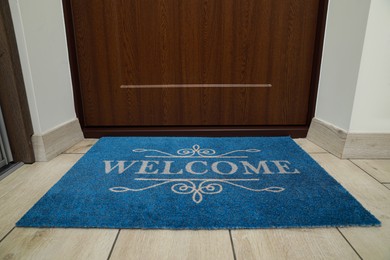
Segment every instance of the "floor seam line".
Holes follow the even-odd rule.
[[[363,260],[363,259],[357,251],[350,242],[344,235],[339,228],[336,228],[339,232],[341,235],[353,250],[357,255],[359,258]]]
[[[383,183],[380,182],[380,181],[367,171],[365,170],[361,167],[355,163],[350,159],[347,159],[356,166],[367,174],[372,178],[378,182],[380,184],[384,186]]]
[[[0,244],[4,241],[2,240],[6,240],[4,239],[15,229],[15,225],[8,233],[7,231],[7,235],[6,233],[4,237],[0,239]]]
[[[121,230],[120,228],[117,233],[112,246],[108,256],[107,259],[108,260],[110,260],[115,246]]]
[[[237,260],[237,259],[234,246],[232,235],[231,230],[229,230],[229,233],[231,245],[233,253],[233,259],[236,260]]]

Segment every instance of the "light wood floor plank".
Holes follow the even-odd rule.
[[[340,230],[363,259],[390,259],[390,190],[385,187],[348,160],[341,160],[329,154],[314,154],[313,157],[338,181],[357,199],[382,222],[382,227],[364,227],[340,228]]]
[[[229,231],[220,230],[218,231],[198,231],[182,230],[178,231],[168,230],[121,230],[110,259],[146,259],[151,260],[156,259],[165,259],[169,260],[178,259],[200,259],[204,260],[233,259],[233,253],[230,240]]]
[[[42,260],[46,259],[50,260],[55,259],[107,259],[118,230],[96,229],[47,229],[25,228],[15,228],[0,244],[0,259],[33,259]]]
[[[354,163],[374,177],[374,178],[383,183],[384,182],[390,182],[390,160],[352,160]]]
[[[61,155],[48,162],[38,162],[31,165],[24,166],[5,178],[0,183],[0,239],[4,237],[14,226],[17,221],[55,184],[73,165],[81,156],[77,154],[70,154],[66,155]]]
[[[319,146],[306,139],[301,138],[299,139],[294,139],[295,142],[304,150],[308,153],[326,153],[326,150],[325,150]]]
[[[63,153],[67,154],[71,154],[76,153],[76,154],[81,153],[79,154],[84,154],[99,140],[97,139],[84,139],[84,140],[78,143],[70,148]]]
[[[358,256],[338,231],[334,228],[327,229],[274,229],[252,230],[238,230],[232,231],[233,241],[236,255],[238,260],[263,259],[352,259],[359,259]]]

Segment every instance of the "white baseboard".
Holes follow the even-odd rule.
[[[358,159],[377,159],[390,158],[390,133],[378,134],[380,133],[348,133],[344,130],[340,129],[335,126],[316,118],[313,118],[307,137],[307,139],[318,145],[329,152],[340,158],[347,159],[351,158]]]
[[[345,144],[347,137],[347,132],[335,126],[315,118],[313,118],[308,132],[307,139],[318,145],[324,149],[338,157],[342,157],[343,152]]]
[[[52,159],[66,150],[78,142],[84,139],[83,135],[78,119],[74,119],[47,132],[41,135],[32,135],[32,142],[36,161],[48,161]]]

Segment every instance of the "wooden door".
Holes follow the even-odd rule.
[[[313,90],[316,84],[313,80],[313,73],[317,66],[319,17],[324,7],[324,1],[316,0],[114,0],[70,0],[68,7],[73,18],[71,26],[74,38],[78,77],[76,94],[81,106],[79,112],[85,129],[98,127],[129,129],[139,127],[234,127],[307,126],[313,104]]]

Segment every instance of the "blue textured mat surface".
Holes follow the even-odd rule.
[[[290,138],[286,137],[203,138],[195,137],[114,137],[101,139],[60,179],[22,218],[16,226],[45,227],[71,227],[173,229],[224,229],[247,228],[354,226],[365,226],[380,225],[379,221],[372,215]]]

